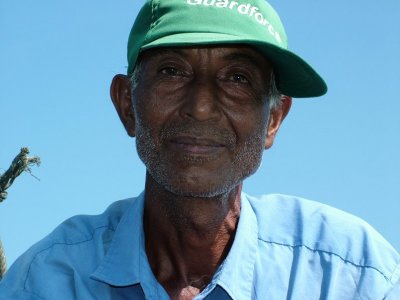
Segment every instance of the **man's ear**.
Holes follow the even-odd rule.
[[[135,120],[133,107],[132,103],[131,92],[131,86],[130,81],[128,76],[120,74],[113,77],[110,89],[110,93],[112,101],[123,124],[129,136],[134,137],[135,135]]]
[[[273,144],[276,135],[281,124],[288,113],[290,109],[292,102],[292,97],[291,97],[283,95],[281,97],[281,104],[276,107],[271,109],[268,122],[268,126],[266,135],[265,144],[265,149],[269,149]]]

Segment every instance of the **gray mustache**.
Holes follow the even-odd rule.
[[[229,148],[233,147],[236,143],[237,138],[234,132],[226,129],[219,128],[217,124],[193,122],[186,122],[184,123],[172,123],[163,128],[161,132],[160,140],[164,143],[174,138],[181,136],[188,136],[201,139],[210,139],[224,145]]]

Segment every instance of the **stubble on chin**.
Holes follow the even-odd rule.
[[[161,186],[170,193],[183,197],[202,198],[209,198],[218,196],[229,192],[239,184],[246,178],[254,173],[258,168],[261,162],[264,142],[260,134],[254,134],[246,138],[242,146],[237,145],[237,138],[235,134],[226,130],[221,130],[207,124],[199,126],[191,124],[177,125],[173,124],[163,129],[160,134],[157,145],[151,134],[151,129],[138,125],[136,133],[136,145],[138,154],[142,161],[145,165],[150,176]],[[207,178],[196,177],[188,178],[184,176],[180,176],[176,173],[172,161],[167,161],[160,151],[165,144],[164,143],[177,134],[188,134],[192,136],[206,136],[220,141],[225,144],[229,151],[233,153],[233,161],[223,169],[216,169],[218,181]],[[179,156],[179,161],[185,161],[189,164],[195,165],[201,167],[201,163],[206,163],[207,159],[191,156]]]

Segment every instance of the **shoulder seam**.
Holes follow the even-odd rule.
[[[35,299],[46,300],[34,292],[32,291],[28,291],[24,289],[15,289],[17,290],[12,290],[13,294],[15,294],[15,292],[21,292],[25,295],[28,294],[32,296],[32,295],[36,297]],[[11,289],[13,288],[10,288],[8,284],[4,284],[4,286],[7,290],[7,288]]]
[[[92,240],[93,240],[94,233],[98,230],[103,228],[107,228],[110,230],[115,231],[115,229],[111,227],[107,226],[100,226],[95,228],[91,231],[91,235],[90,238],[76,242],[55,242],[43,249],[42,249],[36,253],[29,264],[28,270],[26,274],[26,277],[24,281],[23,290],[30,293],[35,295],[41,299],[43,299],[34,293],[35,292],[30,291],[26,288],[27,280],[28,280],[32,265],[36,259],[38,255],[47,250],[57,245],[67,245],[69,246],[76,245],[88,242]]]
[[[46,300],[34,292],[32,291],[27,291],[25,288],[25,286],[23,291],[26,293],[30,293],[29,294],[33,295],[39,299],[44,300]]]
[[[333,252],[327,251],[326,250],[314,249],[304,244],[292,245],[281,243],[269,241],[263,239],[259,237],[258,236],[258,240],[260,240],[264,242],[269,244],[273,244],[292,248],[298,248],[302,247],[305,248],[310,251],[315,252],[319,252],[324,253],[335,256],[341,259],[343,262],[348,263],[356,267],[361,268],[365,268],[372,269],[376,271],[382,275],[388,282],[392,283],[391,279],[392,275],[389,277],[386,275],[380,270],[375,267],[367,265],[363,265],[357,264],[344,258],[338,254]]]
[[[390,280],[390,281],[396,283],[393,281],[397,281],[399,279],[400,275],[400,261],[398,261],[391,275]]]

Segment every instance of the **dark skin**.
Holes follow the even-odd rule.
[[[273,110],[269,110],[269,103],[265,100],[272,68],[267,59],[254,50],[245,46],[236,46],[162,49],[149,50],[141,56],[140,78],[133,92],[128,77],[121,75],[115,76],[111,87],[111,96],[121,120],[130,136],[136,137],[138,152],[147,169],[146,179],[144,225],[147,255],[154,275],[172,299],[191,299],[203,290],[210,281],[216,270],[228,253],[233,241],[240,215],[240,196],[243,179],[255,172],[260,163],[263,150],[271,147],[278,130],[291,105],[291,98],[283,96],[281,105]]]

